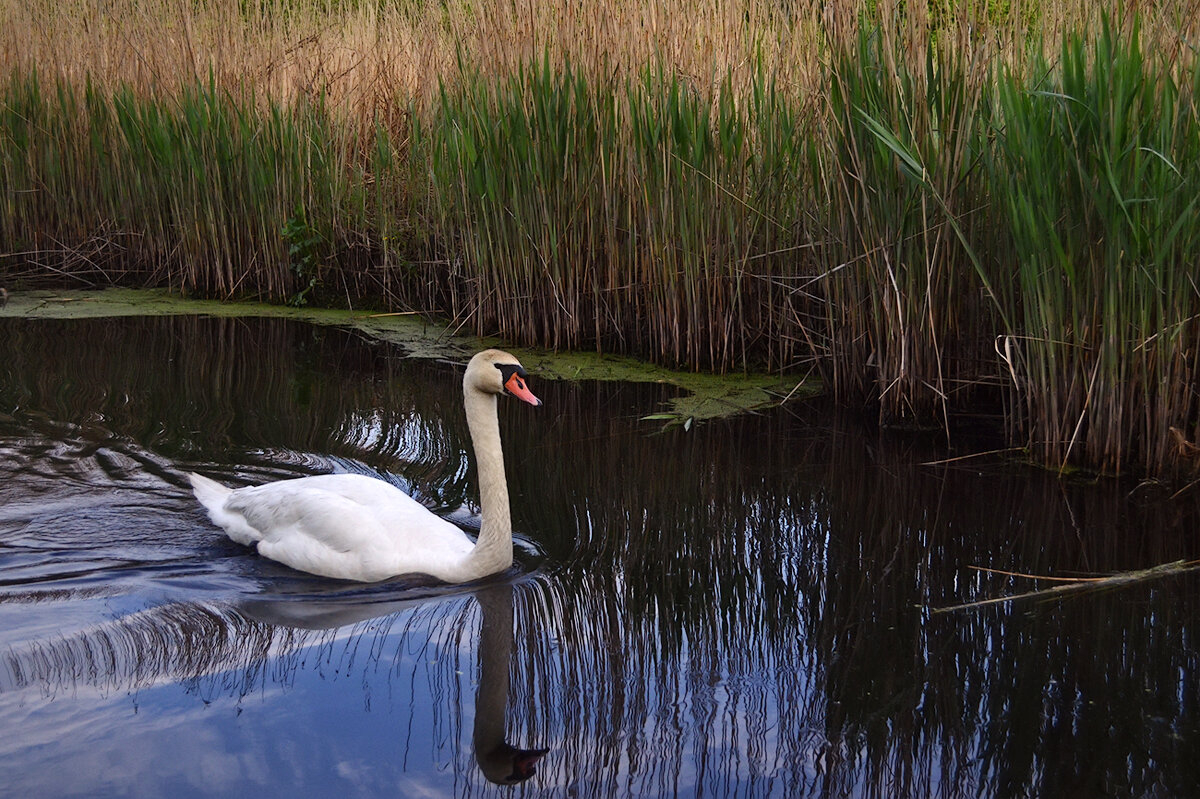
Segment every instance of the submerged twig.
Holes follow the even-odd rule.
[[[933,466],[942,465],[970,459],[1021,451],[1026,447],[1008,447],[1005,448],[973,453],[949,458],[923,462],[919,463],[920,466]]]
[[[1185,573],[1200,567],[1200,560],[1186,561],[1180,560],[1154,566],[1146,569],[1124,572],[1102,578],[1080,578],[1066,584],[1022,593],[931,609],[931,613],[941,613],[967,609],[1035,597],[1055,598],[1088,588],[1100,589],[1126,585],[1137,582]],[[1032,575],[1018,575],[1044,579],[1055,579],[1039,577]]]

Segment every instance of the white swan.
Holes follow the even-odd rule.
[[[450,583],[468,582],[508,568],[512,563],[512,531],[497,412],[497,395],[508,394],[536,406],[542,404],[525,385],[526,372],[512,355],[492,348],[472,357],[463,380],[464,403],[479,473],[482,530],[474,544],[465,533],[389,483],[363,475],[335,474],[284,480],[264,485],[232,489],[198,474],[189,474],[194,492],[213,522],[237,543],[256,546],[259,554],[301,571],[334,578],[372,582],[403,574],[422,573]]]

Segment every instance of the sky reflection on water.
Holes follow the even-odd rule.
[[[296,574],[221,538],[192,500],[183,475],[196,466],[235,484],[335,470],[377,474],[468,528],[478,523],[456,367],[411,359],[353,334],[276,321],[179,318],[76,322],[0,320],[0,719],[13,734],[0,743],[0,783],[17,795],[66,796],[285,796],[491,796],[512,793],[495,781],[518,781],[521,796],[860,796],[1185,795],[1200,782],[1196,578],[1184,577],[1051,603],[1017,603],[937,616],[929,608],[1024,590],[1030,583],[972,567],[1059,574],[1133,569],[1197,555],[1195,498],[1177,501],[1111,484],[1091,486],[984,460],[921,467],[945,453],[928,440],[872,434],[816,405],[665,433],[644,421],[669,390],[658,386],[537,383],[544,409],[501,407],[520,563],[511,572],[483,586],[448,587],[411,579],[361,587]]]

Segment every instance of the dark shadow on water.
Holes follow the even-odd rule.
[[[989,458],[921,466],[951,454],[936,439],[877,433],[816,404],[665,433],[639,418],[656,411],[670,389],[656,386],[536,383],[545,408],[500,408],[519,551],[513,572],[479,585],[453,587],[405,579],[361,587],[296,574],[221,538],[190,497],[183,475],[194,467],[234,484],[341,469],[389,479],[469,530],[478,526],[457,367],[418,361],[349,333],[275,321],[186,319],[0,323],[0,718],[28,732],[0,747],[0,782],[27,793],[201,796],[226,791],[292,796],[300,784],[319,794],[492,796],[518,780],[524,796],[1184,796],[1200,783],[1200,658],[1196,651],[1199,581],[1189,576],[1048,603],[1016,603],[935,616],[930,608],[1026,590],[1030,580],[977,569],[1060,575],[1107,573],[1198,557],[1196,496],[1167,501],[1121,484],[1072,482]]]

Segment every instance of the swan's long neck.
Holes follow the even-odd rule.
[[[476,579],[508,568],[512,563],[512,533],[508,494],[498,421],[496,396],[470,387],[464,387],[464,403],[477,463],[480,492],[481,514],[481,531],[476,545],[460,565],[463,572],[461,581]]]

